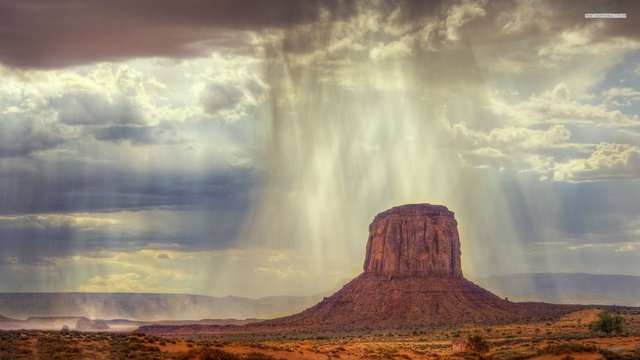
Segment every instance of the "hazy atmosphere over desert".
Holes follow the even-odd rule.
[[[574,273],[640,275],[640,3],[636,1],[314,1],[284,0],[152,1],[0,0],[0,292],[132,292],[257,297],[286,295],[307,296],[332,292],[362,272],[369,225],[376,214],[400,204],[425,203],[445,205],[457,218],[464,276],[471,280],[518,273]],[[587,19],[584,13],[627,13],[625,19]],[[557,286],[559,300],[565,287]]]

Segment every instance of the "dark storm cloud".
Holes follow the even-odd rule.
[[[597,23],[598,29],[595,34],[601,40],[609,39],[616,36],[640,39],[638,16],[640,15],[640,2],[632,0],[623,0],[601,1],[597,0],[585,1],[574,0],[572,1],[549,1],[548,3],[553,11],[552,15],[558,24],[562,24],[563,18],[566,26]],[[611,21],[607,19],[597,20],[583,18],[585,13],[623,13],[627,14],[627,18],[620,21]]]
[[[433,16],[444,9],[447,1],[443,0],[433,1],[411,0],[409,1],[392,1],[385,3],[387,4],[388,12],[396,8],[398,12],[397,19],[398,22],[416,21],[421,21],[426,17]]]
[[[332,10],[337,4],[331,0],[321,1],[277,0],[266,1],[252,0],[192,0],[188,1],[122,0],[107,1],[93,0],[65,0],[52,2],[41,0],[0,0],[0,61],[18,67],[59,67],[91,62],[149,56],[187,57],[201,55],[214,48],[245,52],[252,51],[250,37],[245,31],[288,27],[317,20],[322,9]]]
[[[31,154],[32,152],[50,149],[64,142],[65,138],[58,127],[43,121],[38,121],[30,119],[24,119],[11,114],[5,115],[0,115],[0,158],[5,157],[17,157]]]
[[[575,184],[571,188],[565,184],[558,185],[567,189],[562,192],[561,204],[563,209],[559,223],[560,228],[572,236],[578,239],[592,235],[605,235],[613,241],[621,234],[630,235],[631,239],[638,237],[633,232],[639,228],[629,228],[629,219],[637,219],[640,215],[637,200],[640,195],[640,180],[630,180],[616,184],[616,191],[612,191],[605,183],[587,183]],[[602,210],[606,205],[607,211]]]
[[[287,70],[296,77],[298,72],[304,75],[314,70],[323,76],[330,76],[333,72],[341,77],[350,66],[367,64],[371,60],[375,60],[377,52],[388,54],[401,47],[406,52],[397,57],[389,56],[392,61],[411,58],[415,62],[406,62],[423,75],[445,77],[448,82],[458,78],[465,83],[475,80],[484,81],[482,69],[462,65],[457,68],[467,72],[476,69],[471,79],[466,72],[456,78],[459,72],[437,71],[438,75],[432,75],[428,69],[435,69],[433,58],[443,58],[448,67],[451,61],[477,63],[475,52],[494,54],[496,59],[525,67],[547,67],[558,58],[591,48],[595,53],[598,45],[606,46],[624,39],[636,41],[640,38],[637,19],[640,14],[640,2],[631,0],[617,1],[533,1],[497,0],[482,2],[456,0],[446,1],[365,1],[341,2],[350,6],[338,7],[337,13],[350,15],[353,21],[336,21],[323,19],[308,26],[293,27],[284,32],[281,38],[266,43],[265,54],[277,62],[286,58]],[[585,19],[584,15],[591,12],[622,12],[627,14],[627,19]],[[311,68],[306,60],[297,64],[295,55],[312,54],[316,62]],[[266,74],[269,84],[280,78],[282,74]],[[578,45],[566,42],[577,38],[585,42]],[[493,64],[499,69],[501,62],[497,61]]]
[[[181,58],[204,55],[214,49],[238,53],[255,53],[255,44],[249,32],[273,29],[296,29],[287,34],[278,50],[295,53],[311,51],[327,44],[326,31],[337,20],[343,20],[373,8],[389,26],[401,28],[404,34],[419,31],[430,22],[440,23],[439,28],[430,35],[434,46],[445,43],[447,27],[453,25],[463,40],[473,39],[476,43],[522,38],[532,39],[557,35],[564,30],[581,28],[595,24],[594,40],[604,40],[613,36],[638,38],[637,21],[640,5],[637,1],[540,1],[531,4],[500,0],[490,1],[483,6],[484,15],[471,19],[464,9],[474,3],[458,1],[426,1],[418,0],[371,2],[328,0],[305,1],[293,0],[218,0],[162,1],[144,0],[132,1],[66,0],[51,2],[40,0],[0,0],[0,61],[12,66],[50,68],[102,61],[154,56]],[[629,14],[626,20],[584,20],[584,12],[623,12]],[[327,11],[329,15],[316,29],[304,29],[296,26],[318,22],[323,11]]]
[[[536,177],[523,176],[512,179],[504,179],[499,183],[503,192],[510,195],[503,198],[508,201],[514,227],[522,240],[528,243],[569,241],[579,243],[593,241],[594,236],[604,243],[615,243],[625,239],[634,239],[638,230],[638,222],[640,215],[636,200],[640,194],[639,180],[632,180],[616,183],[616,191],[611,191],[610,185],[605,182],[580,183],[576,184],[553,182],[541,182]],[[552,200],[557,202],[558,210],[551,213],[550,204]]]
[[[231,209],[227,210],[206,210],[195,212],[175,211],[170,214],[177,225],[169,229],[151,223],[143,230],[127,228],[132,224],[112,225],[93,225],[88,228],[74,222],[72,216],[63,219],[45,220],[49,215],[44,215],[4,218],[0,217],[0,253],[4,257],[15,257],[22,263],[35,263],[47,258],[75,255],[85,255],[98,256],[105,252],[129,252],[142,249],[165,248],[189,251],[198,250],[225,249],[231,247],[246,214],[246,209]]]
[[[640,3],[634,0],[594,1],[573,0],[563,1],[541,0],[530,2],[521,2],[510,0],[491,0],[484,4],[472,2],[456,1],[427,2],[417,1],[410,1],[395,3],[387,3],[398,7],[398,15],[392,21],[397,25],[409,23],[415,24],[414,29],[419,29],[421,25],[431,22],[439,24],[437,31],[431,34],[431,45],[437,47],[448,45],[447,38],[449,27],[453,26],[461,44],[503,43],[509,41],[526,40],[528,45],[536,47],[541,44],[558,39],[562,32],[589,29],[591,42],[609,41],[614,37],[640,39],[637,19],[640,14]],[[627,19],[585,19],[585,13],[627,13]],[[480,9],[481,13],[472,14]],[[475,10],[470,10],[477,5]]]
[[[0,187],[4,189],[0,196],[0,253],[5,257],[15,257],[24,263],[33,263],[46,258],[109,251],[128,251],[150,247],[150,242],[157,247],[189,250],[200,249],[223,249],[231,246],[249,208],[249,192],[254,180],[253,170],[243,168],[231,168],[199,174],[179,174],[143,171],[133,172],[102,165],[57,164],[10,174],[0,174]],[[140,220],[134,215],[128,216],[137,224],[123,226],[106,223],[94,225],[73,221],[77,215],[93,218],[108,217],[123,211],[133,211],[137,214],[147,211],[169,211],[171,216],[159,221],[171,221],[172,227],[158,222],[153,215]],[[148,222],[148,226],[139,229],[140,222]]]
[[[81,252],[91,249],[95,250],[97,245],[113,239],[108,239],[109,234],[99,234],[94,231],[86,232],[81,235],[83,241],[79,241],[78,231],[72,227],[70,223],[50,224],[39,222],[29,218],[14,220],[0,219],[0,252],[5,257],[17,257],[21,262],[30,263],[39,261],[46,256],[56,257],[62,255],[69,255],[76,249]],[[128,245],[133,245],[131,240]]]
[[[12,167],[3,172],[4,167],[0,168],[0,186],[3,190],[0,194],[0,214],[16,214],[66,212],[134,210],[155,207],[174,207],[219,209],[244,208],[248,202],[248,192],[254,180],[254,171],[249,168],[230,168],[182,174],[140,169],[136,171],[123,169],[114,164],[95,162],[56,161],[43,164],[33,164],[17,173]]]
[[[176,127],[168,123],[160,123],[162,124],[152,126],[150,125],[114,125],[96,128],[91,130],[95,139],[105,141],[116,143],[120,143],[124,141],[129,141],[135,145],[152,144],[156,143],[173,144],[179,143],[183,141],[177,134]]]

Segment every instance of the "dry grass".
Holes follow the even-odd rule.
[[[100,332],[94,333],[47,331],[0,331],[0,359],[226,359],[230,360],[315,359],[490,359],[502,360],[537,359],[640,359],[640,313],[625,313],[625,327],[622,334],[605,335],[591,331],[587,325],[599,311],[595,309],[590,311],[582,311],[554,321],[550,320],[535,323],[492,326],[472,326],[442,330],[417,329],[356,334],[324,334],[312,337],[291,339],[300,335],[279,336],[268,339],[230,339],[207,337],[177,338],[169,336],[153,336],[136,333],[125,334]],[[452,354],[451,339],[464,339],[473,334],[481,334],[490,346],[490,350],[484,354],[470,353]]]

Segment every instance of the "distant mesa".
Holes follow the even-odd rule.
[[[85,318],[80,318],[76,324],[75,331],[105,331],[110,329],[110,327],[106,321],[100,320],[92,320]]]
[[[521,273],[487,277],[475,279],[476,282],[500,295],[507,296],[516,301],[541,301],[554,303],[577,304],[614,304],[624,306],[640,306],[640,276],[573,273]]]
[[[147,293],[105,293],[60,292],[56,293],[0,293],[0,314],[12,319],[25,319],[31,317],[67,317],[71,314],[76,317],[85,317],[91,319],[127,319],[139,322],[156,322],[160,319],[164,320],[183,321],[188,320],[192,322],[201,319],[262,319],[279,317],[303,310],[317,303],[326,293],[306,297],[298,296],[274,296],[255,299],[239,297],[213,297],[200,295]],[[0,328],[8,324],[0,317]],[[73,329],[76,321],[67,324]]]

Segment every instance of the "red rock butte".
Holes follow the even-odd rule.
[[[454,214],[444,206],[425,204],[411,204],[392,208],[377,215],[370,226],[363,273],[345,285],[338,291],[314,306],[294,315],[230,329],[212,329],[218,333],[287,333],[293,330],[309,334],[327,331],[332,333],[395,329],[425,329],[465,324],[490,324],[535,321],[558,317],[583,307],[574,305],[557,305],[541,303],[515,303],[499,297],[464,278],[461,269],[460,241]],[[156,325],[156,329],[144,328],[149,333],[161,333],[167,330]]]
[[[503,323],[537,318],[562,315],[576,309],[569,306],[535,303],[514,303],[499,297],[464,278],[461,269],[460,241],[454,214],[444,206],[427,204],[410,204],[395,207],[378,214],[370,225],[364,265],[364,272],[335,293],[318,304],[300,313],[287,317],[266,321],[255,326],[263,328],[290,328],[341,330],[346,331],[362,329],[394,329],[447,326],[464,323]]]

